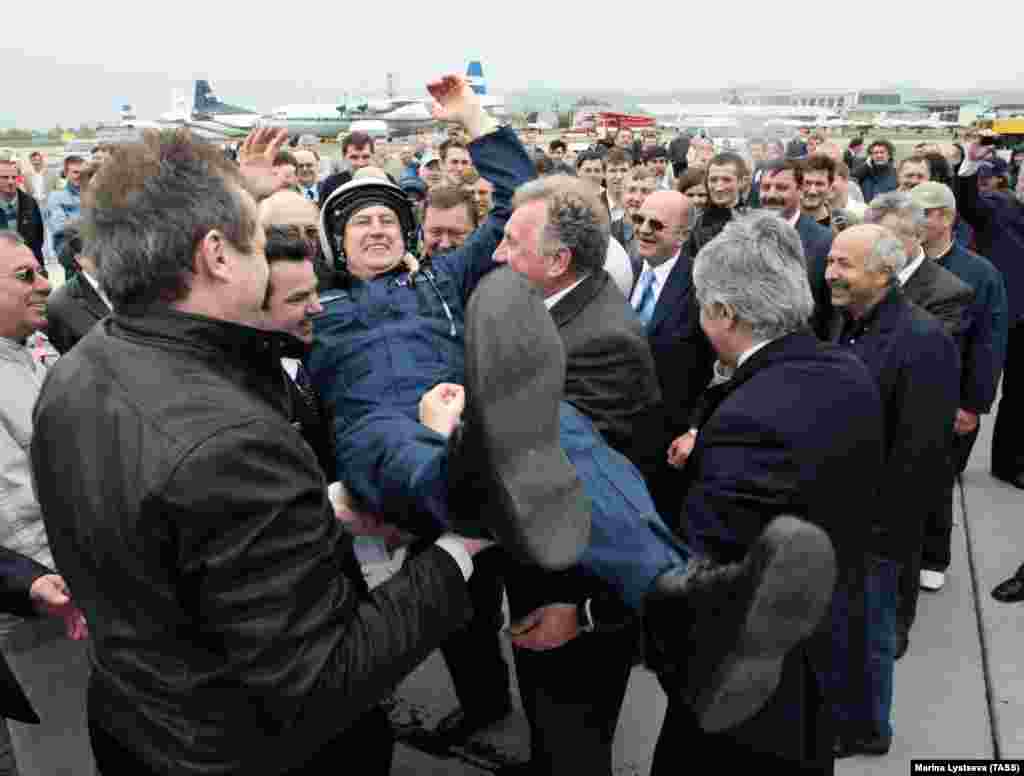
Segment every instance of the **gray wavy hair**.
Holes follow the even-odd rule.
[[[916,203],[908,192],[893,191],[877,196],[872,200],[864,217],[864,223],[880,225],[882,220],[889,216],[896,216],[902,224],[902,229],[905,234],[920,237],[923,231],[926,221],[926,213],[920,205]]]
[[[814,311],[814,304],[809,282],[807,265],[800,238],[795,229],[774,213],[756,212],[730,221],[720,234],[700,251],[695,261],[693,273],[697,298],[702,307],[722,306],[730,309],[738,319],[748,325],[756,339],[770,339],[779,337],[805,327]]]
[[[610,236],[608,211],[589,183],[573,176],[561,174],[542,177],[523,184],[518,188],[513,199],[513,207],[517,208],[530,202],[543,201],[546,205],[547,220],[540,236],[539,252],[549,254],[563,247],[569,249],[572,255],[572,267],[577,273],[593,272],[601,269],[605,264]]]
[[[907,262],[907,257],[903,242],[886,229],[884,233],[879,235],[865,259],[865,269],[872,271],[884,271],[890,275],[892,284],[896,282],[898,273],[904,268]]]

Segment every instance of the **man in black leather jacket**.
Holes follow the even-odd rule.
[[[103,261],[100,280],[116,311],[86,336],[52,371],[36,406],[32,456],[40,500],[55,557],[87,618],[94,646],[88,706],[94,752],[101,772],[144,774],[320,774],[350,758],[367,713],[467,618],[471,555],[488,543],[447,534],[372,593],[366,590],[347,535],[336,519],[316,456],[293,425],[280,354],[287,336],[263,330],[268,271],[260,216],[240,177],[215,148],[180,138],[118,147],[90,190],[86,218]],[[249,169],[266,176],[284,134],[261,129],[244,148]],[[376,753],[375,774],[388,773],[391,751]]]

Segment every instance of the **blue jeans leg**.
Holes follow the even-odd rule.
[[[898,562],[880,557],[869,555],[866,582],[866,610],[869,644],[868,671],[871,694],[871,719],[874,734],[890,741],[893,734],[891,713],[894,685],[893,681],[897,639],[898,584],[901,566]]]
[[[658,514],[640,473],[631,462],[608,445],[586,417],[564,401],[560,409],[561,444],[566,455],[573,464],[591,502],[591,540],[580,561],[580,566],[613,586],[627,605],[638,610],[656,578],[667,571],[684,569],[691,553],[672,533]]]
[[[656,577],[670,570],[683,570],[691,554],[675,537],[656,511],[640,473],[629,460],[609,447],[587,418],[566,402],[560,403],[561,443],[591,501],[591,540],[579,562],[582,569],[611,584],[629,607],[639,610]],[[448,515],[446,444],[443,438],[403,414],[378,412],[365,417],[336,436],[339,477],[368,508],[386,515],[414,532],[420,529],[446,530]]]

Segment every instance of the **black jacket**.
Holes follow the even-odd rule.
[[[32,460],[52,552],[90,624],[93,664],[88,701],[90,718],[161,774],[279,774],[300,765],[375,704],[467,618],[466,584],[453,558],[436,546],[414,558],[395,578],[367,594],[347,536],[334,518],[317,458],[290,421],[293,414],[280,360],[282,335],[164,309],[110,315],[50,370],[35,409]]]
[[[31,602],[29,594],[32,584],[40,577],[54,572],[30,558],[0,546],[0,611],[28,618],[34,618],[38,615]],[[17,680],[11,671],[4,656],[0,652],[0,716],[22,722],[36,724],[40,721]]]
[[[852,331],[841,313],[835,314],[830,331],[832,340],[856,352],[878,383],[885,417],[885,466],[879,484],[881,508],[870,515],[873,530],[872,549],[877,555],[906,563],[914,552],[920,552],[925,514],[940,507],[944,484],[953,476],[948,451],[959,397],[959,357],[955,343],[935,317],[909,302],[897,286]]]
[[[934,316],[942,323],[945,330],[957,344],[962,353],[965,345],[965,337],[971,326],[971,306],[974,296],[973,289],[951,272],[947,270],[934,261],[926,258],[901,289],[906,299]]]
[[[739,205],[733,208],[724,208],[709,203],[704,209],[691,229],[690,234],[683,248],[683,254],[693,259],[705,245],[715,238],[733,218],[746,214],[747,208],[743,205]]]
[[[40,265],[44,264],[43,248],[44,240],[44,225],[40,209],[35,199],[30,195],[19,189],[17,193],[18,199],[18,220],[17,231],[27,243]]]
[[[65,354],[97,323],[109,314],[110,310],[87,279],[81,274],[77,274],[50,295],[47,304],[48,325],[46,331],[47,336],[60,354]]]

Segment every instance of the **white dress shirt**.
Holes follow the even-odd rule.
[[[547,309],[550,310],[562,299],[581,284],[589,275],[589,273],[584,275],[574,283],[568,287],[559,291],[544,299],[544,303]]]
[[[113,306],[96,279],[83,269],[81,273],[86,279],[96,292],[99,297],[107,307],[108,309],[112,310]]]
[[[604,268],[611,276],[613,280],[625,296],[629,295],[634,282],[632,265],[627,252],[616,238],[610,236]]]
[[[922,264],[926,258],[923,248],[919,248],[918,255],[914,258],[898,273],[898,277],[901,286],[905,286],[917,270]]]

